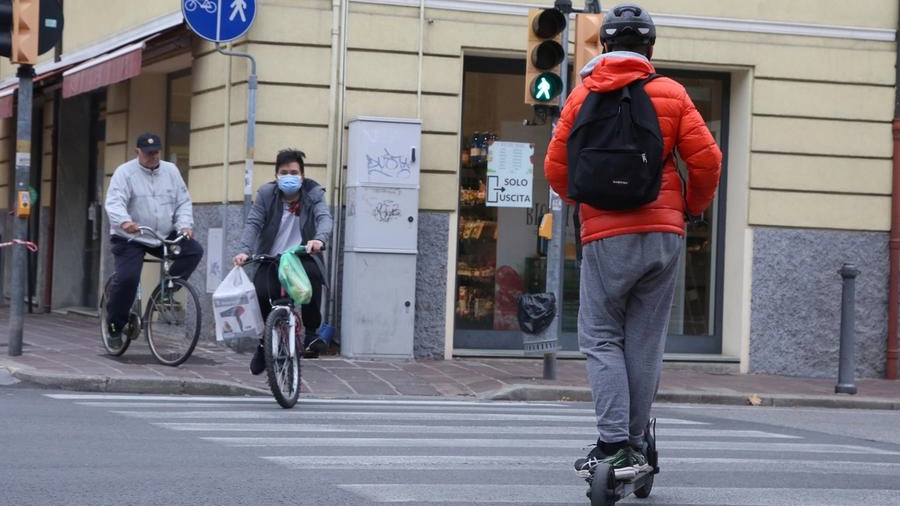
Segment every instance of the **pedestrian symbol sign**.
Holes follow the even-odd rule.
[[[535,97],[538,100],[551,100],[550,91],[551,87],[549,81],[545,78],[539,78],[537,86],[537,93]]]
[[[562,82],[560,76],[552,72],[544,72],[535,77],[531,84],[531,95],[536,101],[543,102],[548,102],[559,96],[562,90]]]
[[[241,37],[249,30],[255,18],[256,10],[256,0],[182,0],[182,11],[184,18],[191,30],[201,37],[212,42],[227,42]]]

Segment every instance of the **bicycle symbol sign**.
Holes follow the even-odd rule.
[[[256,10],[256,0],[182,0],[182,11],[184,18],[191,30],[204,39],[214,42],[227,42],[243,36],[250,28],[255,18]]]

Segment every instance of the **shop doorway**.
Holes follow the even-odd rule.
[[[550,119],[536,116],[531,106],[523,103],[525,65],[523,60],[468,56],[464,60],[463,111],[461,128],[459,209],[454,318],[454,350],[461,353],[473,351],[516,355],[522,352],[522,336],[515,317],[515,300],[519,294],[545,291],[546,265],[546,243],[538,237],[537,230],[548,203],[548,186],[543,174],[543,162],[551,133]],[[721,352],[721,307],[725,195],[722,191],[704,217],[704,224],[689,226],[672,317],[671,334],[667,343],[666,353],[697,353],[716,354]],[[488,204],[487,158],[491,155],[491,144],[500,141],[533,144],[532,200],[529,208],[495,207]],[[727,99],[729,91],[729,75],[725,74],[658,69],[662,73],[683,83],[721,146],[727,145]],[[576,237],[570,210],[566,235],[561,346],[564,352],[577,352],[577,317],[580,270],[576,256]]]
[[[58,165],[54,206],[55,225],[54,232],[53,279],[51,304],[54,309],[95,315],[98,302],[102,239],[103,173],[104,169],[106,100],[105,91],[95,93],[86,93],[62,100],[58,123]]]

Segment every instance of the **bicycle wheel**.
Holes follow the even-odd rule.
[[[98,310],[102,344],[107,353],[113,356],[120,356],[125,352],[130,344],[130,340],[125,332],[122,333],[122,345],[119,347],[111,347],[108,341],[108,334],[107,319],[108,315],[106,305],[109,299],[109,295],[115,275],[113,274],[107,280],[104,286],[103,292],[100,299]]]
[[[164,290],[158,286],[154,289],[148,302],[145,317],[145,332],[151,352],[158,361],[165,365],[176,366],[184,362],[192,353],[198,341],[201,325],[201,312],[199,298],[194,288],[183,280],[175,278],[168,281]]]
[[[296,403],[299,395],[300,385],[300,369],[299,358],[300,350],[296,343],[295,337],[291,334],[289,324],[289,310],[285,307],[275,307],[267,318],[263,338],[268,384],[277,402],[284,408],[292,408]],[[294,342],[293,353],[290,348]]]

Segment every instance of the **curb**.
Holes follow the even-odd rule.
[[[810,407],[844,409],[900,410],[900,400],[884,399],[868,397],[836,397],[821,395],[757,394],[749,393],[718,393],[666,390],[657,393],[656,402],[665,403],[708,404],[743,406],[753,405],[751,398],[760,406],[771,407]],[[569,401],[592,402],[591,389],[584,387],[560,387],[536,385],[511,385],[482,397],[487,400],[532,401]]]
[[[88,392],[121,393],[144,393],[148,394],[242,396],[269,395],[267,390],[237,384],[232,382],[191,378],[127,377],[54,374],[37,374],[24,370],[10,370],[10,375],[18,380],[48,388]]]

